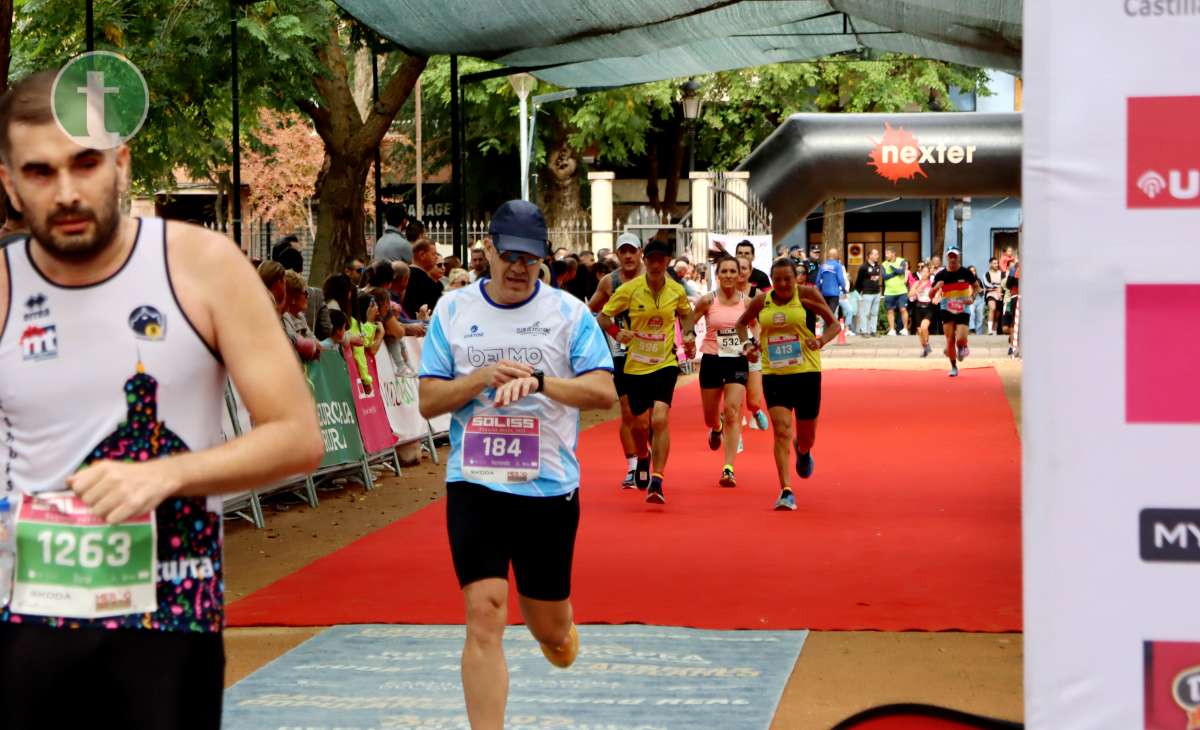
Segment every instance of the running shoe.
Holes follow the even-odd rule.
[[[638,457],[637,464],[634,475],[634,483],[637,489],[646,490],[651,480],[651,462],[650,455],[644,458]]]
[[[922,358],[928,357],[931,352],[931,346],[927,343],[923,348]]]
[[[889,330],[886,336],[896,336],[896,334],[897,334],[895,330]]]
[[[635,479],[635,472],[631,470],[627,472],[627,473],[621,485],[623,489],[632,489],[636,488]]]
[[[803,479],[807,479],[811,477],[815,468],[815,462],[810,452],[802,455],[796,448],[796,470],[798,475]]]
[[[573,623],[570,628],[567,642],[562,646],[555,648],[550,647],[545,644],[540,644],[543,655],[553,666],[564,669],[570,667],[578,656],[579,646],[579,635],[576,627]]]
[[[768,430],[769,426],[769,422],[766,413],[760,410],[755,413],[754,418],[759,430]]]
[[[957,366],[952,366],[948,373],[948,377],[957,377],[959,373]]]
[[[648,503],[665,504],[665,497],[663,492],[662,481],[661,477],[656,476],[651,479],[645,500]]]
[[[744,443],[741,434],[739,434],[739,440],[737,449],[736,453],[741,454],[744,449]]]
[[[965,345],[958,347],[957,352],[958,357],[956,358],[960,361],[965,360],[970,354],[970,349],[968,345]]]
[[[795,497],[791,489],[783,489],[774,506],[774,511],[795,511],[797,508]]]
[[[734,471],[731,465],[725,465],[722,472],[722,475],[719,481],[721,487],[731,488],[736,486],[736,481],[734,475]]]
[[[707,442],[709,448],[714,451],[719,449],[722,444],[722,430],[711,430],[708,435]]]

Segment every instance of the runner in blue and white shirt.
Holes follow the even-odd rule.
[[[456,574],[465,596],[467,635],[461,664],[468,717],[473,727],[502,727],[507,696],[507,672],[501,642],[507,620],[508,574],[511,563],[524,620],[549,662],[565,669],[576,659],[579,641],[569,600],[572,558],[579,517],[579,464],[577,456],[580,408],[609,409],[616,400],[612,374],[613,362],[603,335],[586,305],[565,292],[539,284],[538,271],[548,249],[546,224],[541,210],[526,201],[509,201],[498,209],[490,225],[491,242],[484,243],[492,277],[441,297],[429,326],[420,366],[420,410],[426,418],[452,412],[447,480],[447,523]]]

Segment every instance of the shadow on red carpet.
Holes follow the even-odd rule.
[[[1020,448],[1016,427],[998,375],[992,368],[969,369],[954,381],[935,371],[827,371],[813,478],[797,483],[798,511],[772,512],[777,486],[769,432],[745,431],[745,452],[738,457],[736,489],[718,487],[722,457],[707,448],[696,383],[679,389],[672,412],[673,452],[667,469],[665,506],[645,505],[642,492],[618,488],[624,472],[614,421],[584,431],[578,449],[583,468],[582,517],[575,559],[573,602],[580,623],[636,623],[718,629],[906,630],[1021,631]],[[462,601],[450,560],[441,501],[373,533],[230,605],[230,626],[294,626],[369,623],[462,624]],[[510,602],[509,622],[520,623],[515,601]]]

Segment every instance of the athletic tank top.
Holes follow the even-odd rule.
[[[737,333],[736,326],[737,322],[745,311],[747,304],[746,300],[739,292],[737,303],[730,305],[720,303],[720,291],[713,292],[713,299],[705,315],[706,332],[700,348],[702,354],[715,355],[726,357],[737,357],[742,355],[742,343]]]
[[[819,350],[810,350],[804,343],[806,339],[814,337],[806,323],[806,313],[797,288],[791,300],[783,304],[778,304],[770,292],[765,295],[763,308],[758,315],[764,374],[779,375],[821,371]]]
[[[628,349],[614,338],[605,333],[605,339],[608,344],[611,356],[615,358],[626,358]],[[610,293],[616,291],[624,282],[621,277],[621,270],[612,271],[607,275],[610,280],[611,288]],[[615,324],[622,329],[628,329],[630,323],[627,311],[617,314],[613,319]]]
[[[143,461],[190,451],[199,452],[221,443],[226,373],[222,363],[199,336],[180,307],[167,271],[165,225],[161,219],[139,218],[135,245],[120,271],[93,285],[67,287],[50,283],[30,259],[28,239],[5,246],[11,295],[6,323],[0,331],[0,442],[8,441],[0,459],[5,480],[0,489],[28,493],[65,490],[67,476],[97,460]],[[0,620],[68,627],[84,626],[203,632],[220,631],[222,620],[222,498],[168,498],[157,510],[157,612],[93,620],[12,615],[6,608]]]

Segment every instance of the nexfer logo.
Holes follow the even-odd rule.
[[[1127,160],[1127,208],[1171,208],[1200,207],[1200,143],[1195,132],[1197,122],[1200,118],[1200,96],[1184,97],[1135,97],[1127,100],[1128,143]]]
[[[880,141],[871,140],[875,147],[870,153],[868,164],[874,166],[877,174],[895,183],[903,179],[915,179],[916,175],[929,177],[921,165],[954,164],[971,164],[978,147],[974,145],[921,145],[915,136],[901,127],[893,128],[885,121],[885,131]]]

